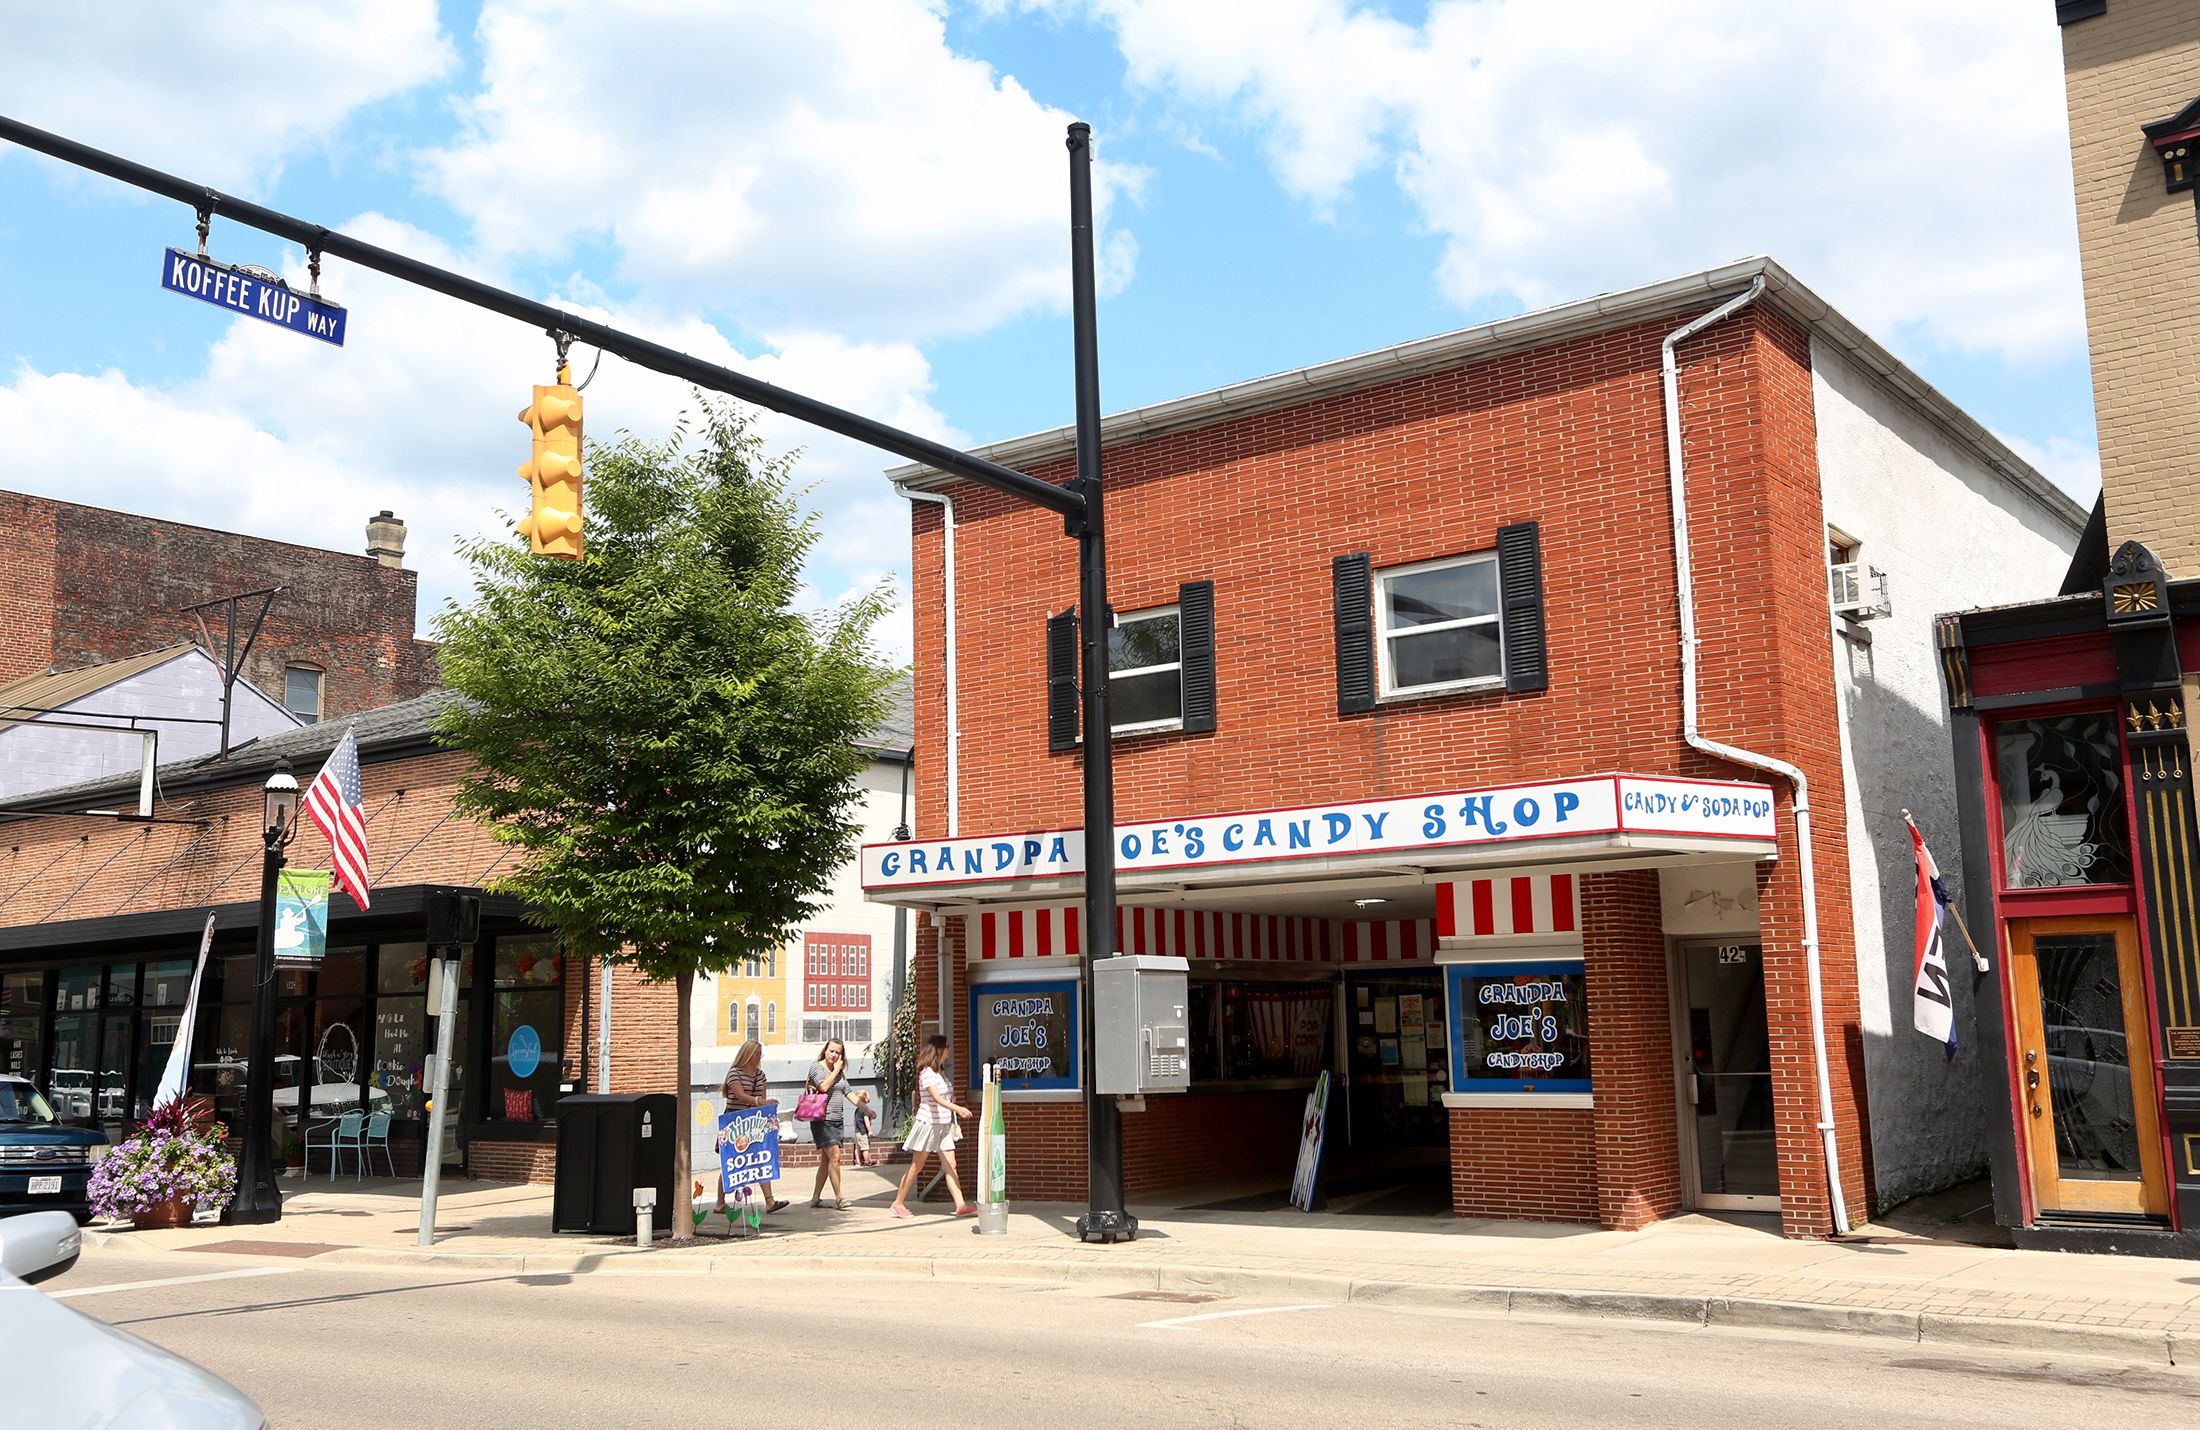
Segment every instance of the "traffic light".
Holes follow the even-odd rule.
[[[582,398],[568,382],[569,372],[561,366],[558,385],[534,386],[534,399],[518,418],[531,427],[534,455],[517,470],[531,482],[532,513],[519,524],[519,531],[530,538],[534,553],[578,560],[582,554]]]

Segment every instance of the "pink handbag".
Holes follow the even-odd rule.
[[[798,1101],[794,1114],[795,1120],[810,1121],[818,1121],[826,1118],[828,1106],[828,1095],[824,1092],[808,1088]]]

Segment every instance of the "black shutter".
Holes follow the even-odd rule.
[[[1503,526],[1497,533],[1502,606],[1502,631],[1507,691],[1514,693],[1544,691],[1548,685],[1543,586],[1539,524],[1532,521]]]
[[[1047,708],[1049,749],[1052,753],[1077,749],[1079,733],[1078,648],[1079,634],[1075,607],[1059,615],[1049,616],[1047,623]]]
[[[1375,707],[1375,685],[1372,609],[1372,568],[1368,553],[1335,556],[1333,566],[1335,639],[1339,714],[1368,711]]]
[[[1198,581],[1180,585],[1178,597],[1182,675],[1182,730],[1193,733],[1213,732],[1217,725],[1215,679],[1213,581]]]

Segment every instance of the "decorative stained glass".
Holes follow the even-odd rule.
[[[2006,884],[2012,888],[2038,888],[2129,883],[2131,866],[2120,743],[2113,713],[2103,711],[2041,719],[2013,720],[1997,725],[1995,735]]]

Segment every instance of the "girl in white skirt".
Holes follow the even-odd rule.
[[[941,1157],[943,1171],[955,1204],[957,1217],[976,1215],[977,1208],[966,1203],[959,1183],[954,1150],[961,1134],[955,1120],[971,1118],[974,1112],[954,1101],[948,1072],[950,1047],[947,1037],[936,1035],[927,1038],[919,1054],[915,1120],[904,1146],[914,1155],[891,1209],[893,1217],[911,1218],[906,1199],[922,1174],[928,1155],[936,1153]]]

